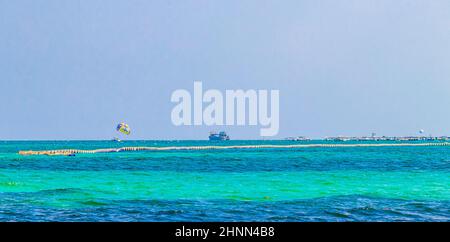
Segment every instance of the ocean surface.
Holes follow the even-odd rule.
[[[130,152],[91,154],[78,154],[74,157],[62,156],[22,156],[16,153],[20,150],[77,149],[92,149],[131,146],[195,146],[212,145],[210,141],[126,141],[122,142],[102,141],[0,141],[0,221],[450,221],[450,146],[408,147],[354,147],[271,149],[191,150]],[[293,141],[218,141],[214,145],[288,144],[319,143],[324,141],[297,142]]]

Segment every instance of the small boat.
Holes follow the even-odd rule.
[[[110,141],[118,142],[122,142],[121,141],[119,138],[115,137]]]
[[[218,133],[215,132],[211,132],[209,136],[209,140],[212,141],[217,141],[230,140],[229,136],[225,133],[227,132],[222,131]]]

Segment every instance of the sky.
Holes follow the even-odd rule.
[[[130,125],[132,133],[127,139],[206,139],[210,130],[226,130],[233,139],[259,139],[259,126],[174,126],[171,121],[171,110],[176,105],[169,100],[175,89],[193,90],[193,81],[202,81],[204,89],[232,90],[237,89],[275,89],[280,91],[280,129],[276,139],[291,136],[321,137],[343,135],[416,135],[421,128],[428,135],[450,135],[450,0],[341,0],[285,0],[281,1],[249,0],[187,1],[155,0],[48,0],[42,1],[28,0],[0,1],[0,140],[109,139],[118,135],[115,130],[116,124],[123,121]]]

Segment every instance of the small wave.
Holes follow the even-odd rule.
[[[88,201],[84,201],[80,202],[80,204],[90,206],[104,206],[109,205],[109,204],[105,202],[101,202],[96,200],[86,200]]]
[[[11,187],[18,186],[22,183],[13,181],[7,181],[9,182],[4,182],[0,183],[0,186],[9,187]]]

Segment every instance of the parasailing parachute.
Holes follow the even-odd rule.
[[[117,131],[122,133],[128,135],[131,133],[131,129],[130,129],[129,125],[123,122],[119,124],[118,124],[116,129]]]

